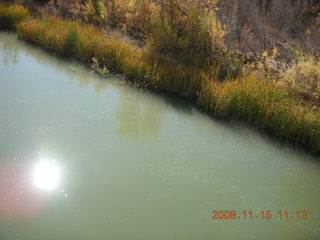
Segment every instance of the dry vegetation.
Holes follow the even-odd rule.
[[[320,106],[320,63],[318,59],[314,56],[310,55],[303,55],[296,58],[293,63],[289,68],[284,71],[281,71],[281,77],[279,83],[289,88],[294,90],[301,95],[307,100],[312,101],[314,105]]]
[[[84,2],[80,8],[90,12],[83,20],[66,20],[59,17],[45,16],[41,18],[27,18],[27,14],[20,14],[21,6],[0,4],[0,19],[11,18],[18,19],[17,32],[21,38],[37,44],[48,50],[94,64],[98,69],[109,69],[122,74],[138,85],[172,93],[192,99],[213,115],[229,119],[236,118],[268,131],[293,143],[297,143],[314,152],[320,152],[320,111],[308,102],[302,99],[297,92],[303,95],[303,91],[307,91],[313,99],[317,99],[319,91],[319,63],[316,57],[300,57],[286,72],[269,66],[279,55],[275,48],[271,56],[264,54],[265,58],[257,62],[244,64],[244,58],[227,50],[224,43],[225,30],[216,17],[217,9],[214,1],[154,1],[134,0],[126,1],[114,0],[103,3],[98,1]],[[143,47],[138,47],[128,40],[112,34],[106,35],[100,24],[121,29],[132,35],[136,35],[144,43]],[[8,27],[7,21],[1,20],[0,27]],[[302,91],[300,87],[304,81],[308,87]],[[4,11],[9,8],[15,9],[18,11]],[[16,24],[8,25],[14,29]],[[88,20],[97,25],[88,24]]]
[[[29,13],[27,9],[19,5],[11,5],[3,3],[1,4],[0,5],[0,27],[4,29],[15,29],[17,23],[18,23],[22,20],[27,18],[29,15]]]

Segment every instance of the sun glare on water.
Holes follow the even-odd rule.
[[[60,171],[59,167],[55,164],[55,161],[45,160],[41,160],[41,161],[37,163],[34,169],[33,176],[33,181],[36,187],[37,187],[43,190],[49,191],[54,190],[57,186],[59,182],[60,178]]]

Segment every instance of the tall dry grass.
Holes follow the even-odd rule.
[[[5,3],[0,3],[0,28],[3,29],[7,29],[14,30],[16,26],[16,24],[20,22],[20,21],[29,17],[29,11],[24,7],[23,6],[14,4],[14,5],[9,4]]]
[[[279,88],[261,79],[258,76],[252,75],[245,78],[239,78],[233,81],[226,82],[222,84],[212,83],[207,83],[202,90],[199,100],[201,105],[209,112],[215,115],[225,118],[235,118],[252,124],[260,128],[265,129],[282,138],[290,142],[299,144],[312,151],[316,152],[320,151],[320,111],[304,104],[297,96],[283,88]]]

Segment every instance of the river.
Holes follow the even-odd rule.
[[[113,76],[102,78],[80,63],[60,58],[21,41],[12,33],[0,32],[0,240],[7,240],[83,240],[117,239],[158,240],[231,240],[235,239],[282,240],[320,239],[320,161],[306,152],[279,142],[263,134],[237,123],[219,121],[211,118],[186,101],[170,96],[151,92],[131,86],[119,77]],[[214,210],[223,211],[216,220]],[[218,219],[228,215],[230,219]]]

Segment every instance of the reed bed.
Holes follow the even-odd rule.
[[[282,88],[278,88],[271,84],[264,81],[253,75],[245,78],[239,78],[233,81],[218,84],[210,82],[202,89],[199,99],[199,104],[205,108],[209,112],[220,117],[230,119],[232,118],[247,122],[255,126],[273,133],[273,135],[283,138],[289,142],[298,144],[313,152],[320,153],[320,114],[319,110],[306,105],[295,95]]]
[[[210,72],[183,65],[167,56],[151,52],[144,48],[138,48],[128,41],[114,35],[106,35],[96,27],[75,21],[69,21],[50,16],[40,19],[30,18],[20,21],[16,29],[19,37],[62,55],[75,58],[87,62],[91,62],[93,58],[97,61],[100,68],[105,67],[124,75],[129,80],[141,86],[172,93],[194,100],[210,114],[228,119],[238,119],[249,123],[260,128],[265,129],[290,142],[299,144],[311,152],[320,153],[320,113],[318,109],[312,108],[286,89],[278,87],[254,74],[223,82],[215,80],[214,67]],[[4,20],[0,19],[0,26]]]

